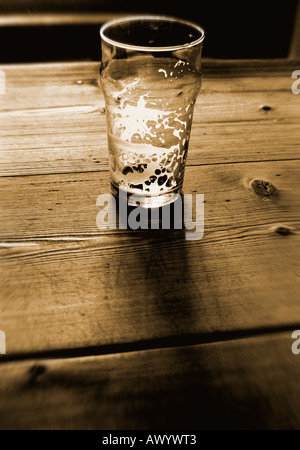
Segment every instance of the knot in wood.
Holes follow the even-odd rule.
[[[37,379],[40,376],[45,373],[46,369],[46,368],[44,365],[40,364],[34,364],[29,370],[29,372],[31,376],[31,380],[33,381]]]
[[[289,227],[285,225],[276,225],[271,228],[272,232],[273,232],[279,235],[283,236],[287,236],[293,234],[294,234],[292,229]]]
[[[251,186],[257,195],[269,197],[274,195],[277,191],[274,185],[267,181],[258,179],[255,179],[251,181]]]
[[[265,105],[261,105],[260,108],[261,109],[265,111],[269,111],[273,108],[271,106]]]

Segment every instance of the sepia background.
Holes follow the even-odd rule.
[[[300,350],[299,247],[299,211],[300,81],[300,1],[210,1],[40,0],[3,0],[0,5],[0,88],[1,210],[0,248],[1,264],[0,320],[0,429],[190,430],[217,429],[300,429]],[[99,83],[100,46],[99,27],[108,20],[130,14],[163,14],[188,19],[205,27],[206,35],[203,51],[203,85],[196,103],[183,192],[205,194],[204,238],[198,241],[186,242],[183,230],[98,230],[96,197],[109,189],[109,175],[104,98]]]
[[[213,58],[287,58],[293,50],[293,33],[297,0],[290,0],[284,4],[268,0],[254,0],[245,4],[235,0],[211,2],[189,2],[187,5],[169,0],[153,0],[149,2],[117,0],[11,0],[1,2],[0,8],[1,20],[0,35],[1,41],[7,43],[1,47],[1,60],[6,62],[15,61],[48,61],[80,59],[99,60],[99,25],[109,19],[123,15],[143,13],[150,14],[163,14],[188,19],[204,25],[208,38],[205,45],[205,56]]]

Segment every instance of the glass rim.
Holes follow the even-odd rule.
[[[103,41],[111,45],[122,48],[126,49],[139,51],[156,52],[173,51],[193,47],[203,42],[205,36],[205,32],[204,28],[197,24],[187,20],[179,18],[169,16],[157,15],[133,15],[112,20],[103,24],[100,30],[100,35]],[[163,46],[159,47],[132,45],[134,44],[128,44],[111,39],[104,35],[107,28],[114,25],[129,22],[140,21],[142,20],[159,20],[167,22],[175,22],[183,24],[195,29],[201,33],[201,36],[197,39],[189,43],[181,44],[170,46]]]

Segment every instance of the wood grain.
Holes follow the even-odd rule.
[[[213,166],[187,167],[184,184],[184,194],[200,193],[205,195],[205,231],[231,229],[241,227],[250,227],[283,222],[297,222],[299,218],[299,161],[273,161],[242,164],[218,164]],[[0,206],[2,213],[0,236],[6,242],[47,237],[64,236],[90,237],[101,234],[96,224],[96,217],[100,208],[95,205],[99,194],[110,193],[109,172],[95,172],[19,177],[2,177],[0,185],[3,194],[0,199]],[[251,185],[254,179],[266,180],[275,186],[278,194],[268,199],[256,194]]]
[[[104,108],[104,100],[99,84],[99,65],[94,63],[71,63],[69,64],[49,64],[2,66],[6,74],[7,86],[6,95],[0,97],[0,111],[1,127],[0,144],[2,149],[0,171],[1,175],[19,175],[76,172],[102,170],[108,170],[106,123]],[[270,160],[298,159],[300,135],[299,125],[300,115],[299,100],[291,91],[291,74],[294,69],[293,63],[273,62],[268,66],[238,63],[220,62],[214,66],[208,60],[204,65],[204,76],[203,87],[196,105],[188,160],[186,164],[191,165]],[[266,111],[263,106],[271,108]]]
[[[298,275],[300,212],[299,181],[299,98],[291,92],[291,76],[296,61],[205,61],[203,89],[197,103],[184,186],[184,193],[205,194],[205,234],[201,241],[187,241],[184,230],[165,231],[155,230],[99,230],[96,225],[97,197],[109,191],[104,101],[98,81],[99,65],[94,63],[49,64],[0,66],[7,78],[7,93],[0,96],[1,152],[0,208],[1,212],[0,245],[1,267],[0,329],[6,333],[7,356],[0,355],[0,428],[119,429],[299,429],[299,357],[291,353],[291,332],[300,328],[299,279]]]
[[[96,225],[96,200],[99,194],[108,191],[108,172],[4,178],[7,188],[2,199],[2,274],[1,329],[5,330],[10,354],[54,349],[127,343],[174,336],[198,335],[255,328],[291,326],[300,322],[300,312],[298,299],[299,281],[297,277],[299,230],[299,171],[297,162],[266,162],[187,168],[185,191],[205,193],[205,235],[202,240],[187,242],[183,231],[99,231]],[[251,181],[256,179],[266,180],[276,186],[276,195],[269,197],[258,195],[251,186]]]
[[[300,370],[299,357],[291,353],[291,333],[281,333],[276,335],[201,345],[80,358],[45,360],[34,360],[22,362],[0,364],[0,401],[1,429],[48,429],[153,430],[258,429],[292,430],[300,428],[300,388],[299,384]]]

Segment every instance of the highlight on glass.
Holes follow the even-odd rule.
[[[187,156],[195,102],[201,87],[201,57],[205,31],[200,26],[184,20],[161,16],[133,16],[112,21],[104,24],[100,31],[102,55],[100,77],[105,99],[109,156],[112,192],[117,196],[120,189],[129,195],[141,195],[141,206],[148,208],[162,206],[176,200],[181,193]]]

